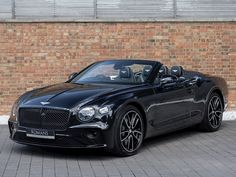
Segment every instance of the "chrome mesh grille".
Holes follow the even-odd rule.
[[[65,130],[67,127],[69,122],[69,118],[70,112],[67,110],[58,109],[52,108],[20,108],[19,111],[19,122],[20,126],[22,126],[32,128],[48,129],[55,130]]]

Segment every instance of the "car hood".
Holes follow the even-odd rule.
[[[102,85],[84,84],[62,83],[63,84],[58,84],[38,89],[35,90],[31,92],[30,93],[24,100],[21,105],[26,106],[42,106],[44,103],[46,107],[47,106],[59,107],[68,108],[72,108],[82,102],[87,102],[85,101],[90,100],[105,94],[115,91],[125,89],[126,89],[133,86],[113,85]]]

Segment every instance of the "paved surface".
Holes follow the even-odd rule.
[[[204,133],[189,129],[146,140],[138,154],[134,156],[126,158],[119,158],[111,155],[102,150],[53,150],[30,147],[16,144],[8,139],[8,130],[6,125],[0,125],[0,176],[9,177],[26,177],[30,176],[35,177],[75,177],[79,176],[86,177],[98,176],[103,177],[107,176],[114,177],[145,177],[149,176],[156,177],[200,177],[212,177],[216,176],[223,177],[236,177],[236,121],[224,121],[220,131],[213,133]]]

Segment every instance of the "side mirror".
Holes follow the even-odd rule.
[[[76,76],[77,75],[79,74],[76,72],[73,73],[69,75],[68,80],[70,80]]]
[[[180,83],[186,81],[185,77],[179,77],[178,79],[178,83],[179,81]]]
[[[171,77],[164,77],[166,78],[162,78],[160,81],[161,85],[169,83],[172,83],[173,82],[173,78]]]
[[[164,88],[170,88],[176,85],[176,81],[173,81],[175,80],[171,77],[164,77],[166,78],[162,78],[160,84],[161,82],[161,87]]]
[[[202,77],[196,76],[195,76],[190,80],[189,85],[192,85],[197,84],[197,85],[201,84],[202,80]]]

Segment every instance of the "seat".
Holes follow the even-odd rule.
[[[154,82],[156,83],[160,83],[161,78],[164,76],[169,74],[169,70],[167,66],[164,65],[163,64],[159,70],[158,74]]]
[[[152,69],[152,66],[148,65],[147,65],[143,67],[142,76],[143,81],[145,81],[149,75]]]
[[[133,72],[132,71],[130,67],[125,67],[127,66],[123,67],[122,67],[119,72],[119,80],[130,82],[133,82],[134,80]]]
[[[172,66],[170,71],[171,73],[171,75],[173,75],[177,77],[178,78],[183,76],[183,70],[182,66]]]
[[[163,65],[162,65],[159,71],[159,78],[160,78],[165,75],[169,74],[169,70],[167,66]]]

